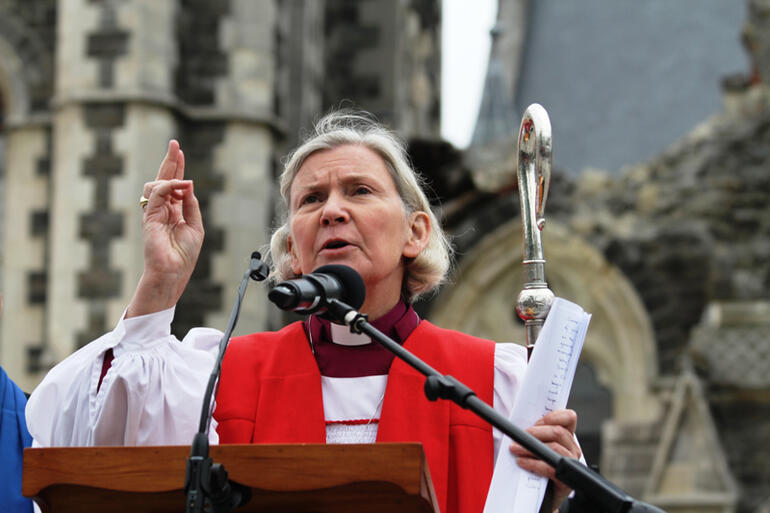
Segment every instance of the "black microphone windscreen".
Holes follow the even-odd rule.
[[[268,294],[268,299],[282,309],[288,310],[293,308],[299,304],[299,300],[293,290],[289,287],[280,283],[279,285],[270,290]]]
[[[344,291],[345,296],[340,298],[340,300],[355,309],[361,308],[366,295],[366,287],[360,274],[349,266],[337,264],[331,264],[320,267],[313,271],[313,274],[328,274],[333,276],[339,280]]]

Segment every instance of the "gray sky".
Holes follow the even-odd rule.
[[[465,148],[469,143],[477,115],[488,57],[490,42],[489,32],[495,21],[497,6],[496,0],[443,0],[442,55],[442,136],[459,148]]]

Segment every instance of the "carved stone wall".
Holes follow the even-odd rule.
[[[48,110],[53,88],[55,29],[57,10],[55,1],[32,0],[28,2],[0,2],[0,95],[2,99],[4,152],[3,208],[0,220],[4,225],[2,271],[3,317],[0,355],[9,374],[17,379],[26,374],[39,377],[52,360],[46,345],[45,328],[48,316],[50,245],[50,190],[52,151],[51,117]]]
[[[325,63],[324,104],[326,108],[339,107],[341,101],[348,100],[359,106],[365,106],[383,122],[397,130],[406,137],[428,137],[437,139],[439,135],[440,97],[440,3],[432,0],[403,0],[386,2],[378,0],[327,0],[325,19]]]
[[[179,138],[188,156],[188,175],[194,179],[206,220],[207,236],[197,272],[181,303],[175,326],[181,336],[191,325],[225,323],[231,297],[252,250],[265,242],[272,206],[270,199],[279,123],[273,109],[276,57],[274,32],[279,4],[271,0],[257,2],[238,0],[161,2],[76,0],[46,1],[0,2],[0,86],[5,103],[6,211],[14,210],[13,222],[5,215],[4,248],[10,248],[3,263],[4,303],[2,365],[25,390],[31,390],[49,366],[115,325],[130,297],[142,269],[140,213],[137,201],[143,183],[153,178],[170,137]],[[264,301],[254,301],[245,307],[243,327],[253,330],[265,327]]]
[[[29,392],[52,364],[114,326],[128,302],[143,267],[139,197],[143,183],[154,178],[169,139],[178,138],[187,156],[187,175],[195,180],[207,234],[195,274],[178,307],[172,330],[181,337],[193,325],[225,326],[238,283],[252,251],[265,248],[276,215],[276,179],[282,157],[325,110],[345,100],[383,115],[382,119],[411,137],[438,137],[440,3],[434,0],[366,0],[362,2],[278,0],[181,0],[162,2],[139,0],[0,0],[0,95],[2,99],[5,183],[2,277],[3,311],[0,361],[13,379]],[[267,306],[265,294],[254,293],[244,305],[237,330],[242,333],[278,326],[282,317]],[[338,75],[339,60],[348,57],[349,75]],[[350,47],[350,33],[364,39],[366,44]]]
[[[767,54],[770,26],[770,4],[765,0],[751,0],[743,36],[753,66],[747,73],[724,80],[725,110],[695,127],[658,156],[613,175],[589,171],[576,178],[554,171],[544,236],[547,279],[558,295],[566,292],[583,305],[586,290],[595,290],[604,276],[603,266],[591,266],[585,256],[576,266],[560,253],[586,254],[578,249],[583,243],[625,281],[649,323],[652,364],[638,358],[628,359],[637,371],[647,366],[657,369],[648,384],[633,377],[627,385],[648,390],[651,407],[626,404],[627,409],[651,412],[647,418],[621,423],[621,410],[615,409],[603,432],[602,473],[631,493],[661,505],[668,511],[756,512],[767,508],[770,473],[763,441],[769,430],[766,360],[770,350],[770,333],[766,324],[770,276],[770,213],[769,160],[770,94],[765,78],[769,76]],[[431,174],[440,183],[443,172],[455,184],[472,177],[473,190],[443,189],[442,212],[458,247],[459,273],[452,287],[421,309],[451,323],[451,309],[469,330],[484,331],[508,313],[520,285],[499,273],[503,262],[520,258],[520,239],[511,242],[498,238],[502,225],[519,223],[518,199],[511,193],[515,186],[515,136],[506,141],[486,147],[458,158],[449,158],[442,169]],[[622,326],[626,318],[612,308],[629,299],[618,299],[604,306],[593,303],[594,320],[614,315]],[[567,245],[548,237],[555,222],[581,243]],[[595,364],[601,381],[602,363],[590,349],[591,331],[602,328],[597,321],[590,329],[584,357]],[[616,403],[623,392],[616,382],[606,381]],[[630,342],[633,327],[618,335]],[[482,294],[474,282],[487,284]],[[510,290],[498,292],[497,281]],[[514,327],[498,321],[505,332]],[[564,287],[570,281],[579,287]]]

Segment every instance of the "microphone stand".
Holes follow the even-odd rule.
[[[251,492],[249,488],[229,480],[227,472],[222,464],[214,463],[209,456],[209,446],[208,435],[212,413],[210,409],[215,389],[218,385],[223,358],[239,315],[246,288],[250,278],[260,282],[269,276],[269,268],[261,259],[260,252],[252,252],[249,268],[245,273],[240,284],[227,326],[219,344],[219,351],[204,394],[199,429],[192,442],[190,456],[187,461],[184,491],[186,495],[186,513],[201,513],[205,510],[217,513],[228,513],[251,499]]]
[[[468,409],[495,427],[555,469],[556,478],[575,490],[583,493],[600,511],[610,513],[665,513],[661,509],[633,498],[576,459],[561,456],[532,435],[518,427],[476,396],[474,391],[455,378],[449,375],[442,375],[426,363],[368,323],[367,317],[341,301],[333,299],[328,302],[327,310],[335,320],[344,322],[353,333],[364,333],[379,343],[417,371],[426,376],[424,390],[428,400],[435,401],[440,398],[451,400],[464,409]]]

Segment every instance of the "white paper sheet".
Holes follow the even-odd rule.
[[[535,344],[520,391],[513,408],[510,421],[524,430],[551,411],[565,408],[591,316],[579,306],[561,298],[556,298]],[[541,505],[548,480],[520,469],[509,449],[512,442],[506,435],[499,447],[493,476],[483,513],[537,513]]]

